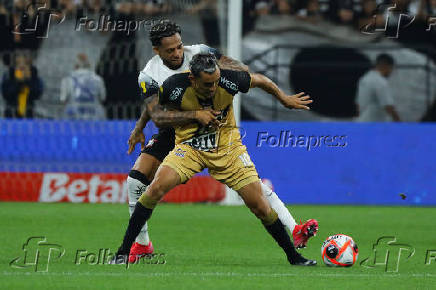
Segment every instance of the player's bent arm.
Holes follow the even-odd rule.
[[[169,107],[165,107],[159,104],[157,96],[154,96],[153,100],[147,104],[147,109],[153,121],[157,127],[172,127],[177,125],[181,125],[189,123],[196,121],[203,125],[207,125],[211,124],[217,125],[218,121],[216,120],[216,116],[219,115],[219,111],[208,110],[186,111],[180,111]]]
[[[250,88],[259,88],[272,95],[278,100],[280,101],[282,105],[288,108],[302,109],[311,110],[307,105],[313,102],[304,92],[299,93],[295,95],[287,95],[271,80],[267,77],[261,74],[255,73],[250,73],[251,81]]]
[[[140,117],[136,123],[135,127],[132,131],[127,142],[129,147],[127,153],[130,154],[132,153],[137,143],[141,143],[142,147],[146,146],[145,145],[145,136],[143,132],[143,130],[150,119],[150,117],[147,110],[147,106],[146,105],[142,112]]]
[[[153,95],[152,101],[147,104],[147,110],[151,118],[157,127],[161,128],[166,127],[172,127],[172,126],[185,124],[191,122],[195,120],[195,111],[187,111],[167,110],[166,108],[159,104],[159,100],[157,95]]]
[[[249,67],[241,62],[230,57],[223,55],[222,55],[218,61],[218,66],[222,69],[234,70],[239,71],[249,71]]]

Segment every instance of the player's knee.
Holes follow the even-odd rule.
[[[266,206],[265,204],[261,202],[257,202],[257,203],[251,205],[250,208],[251,212],[258,218],[262,220],[266,219],[269,215],[270,215],[271,211],[270,207]]]
[[[133,170],[131,170],[127,179],[127,188],[129,203],[134,203],[138,200],[142,193],[144,193],[148,185],[150,184],[147,178],[141,172]]]
[[[150,186],[148,191],[147,191],[149,196],[154,200],[160,200],[165,194],[166,193],[165,188],[162,184],[161,182],[153,182]]]

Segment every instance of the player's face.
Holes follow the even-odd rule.
[[[393,70],[393,66],[386,64],[381,66],[381,73],[384,77],[388,78],[391,74]]]
[[[160,57],[166,66],[172,69],[176,69],[180,67],[183,63],[184,49],[180,34],[177,33],[171,36],[162,38],[161,41],[161,45],[157,47],[153,47],[153,49]]]
[[[217,89],[220,78],[220,71],[218,67],[217,68],[212,74],[201,72],[199,77],[193,79],[193,86],[196,92],[201,95],[208,98],[212,98],[215,94]]]

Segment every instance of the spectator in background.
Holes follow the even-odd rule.
[[[358,121],[365,122],[379,122],[394,121],[399,122],[400,118],[395,108],[391,89],[389,86],[387,79],[392,73],[394,62],[393,58],[387,54],[380,54],[377,57],[374,69],[367,72],[359,81],[358,86],[357,101]]]
[[[0,47],[0,52],[6,51],[12,49],[13,47],[13,34],[10,32],[14,30],[13,29],[11,21],[11,16],[5,6],[1,3],[0,4],[0,40],[1,38]]]
[[[332,0],[330,3],[331,14],[332,20],[338,24],[348,25],[353,24],[353,21],[355,17],[355,13],[354,2],[353,0]]]
[[[360,29],[367,25],[369,25],[375,21],[376,20],[382,20],[384,23],[384,17],[379,16],[378,14],[376,18],[373,17],[378,13],[382,13],[379,11],[377,11],[377,4],[376,0],[363,0],[362,5],[362,10],[356,16],[356,23],[357,29]],[[374,25],[373,30],[377,27],[381,27],[382,23],[377,23],[372,24]]]
[[[43,90],[42,80],[38,77],[38,73],[36,67],[32,66],[31,59],[28,55],[22,54],[17,54],[15,57],[13,66],[10,67],[9,71],[4,74],[2,82],[2,91],[3,97],[6,102],[6,106],[5,117],[18,117],[22,118],[27,117],[33,117],[33,109],[34,101],[41,97]]]
[[[306,4],[303,9],[300,9],[297,14],[297,17],[302,20],[313,23],[314,24],[324,19],[320,10],[320,6],[318,0],[307,0]]]
[[[261,1],[256,1],[256,3],[255,7],[257,15],[274,14],[290,14],[291,12],[291,5],[290,1],[286,0],[259,0]]]
[[[138,66],[138,61],[136,53],[136,44],[137,31],[132,31],[128,34],[124,31],[119,31],[115,30],[110,32],[111,36],[100,56],[97,67],[97,73],[102,76],[105,82],[107,93],[105,104],[107,111],[107,117],[111,119],[129,119],[136,118],[141,113],[138,104],[141,101],[137,98],[138,90],[137,84]],[[117,5],[115,21],[123,21],[127,22],[135,19],[135,7],[132,3],[122,2]]]
[[[212,47],[220,47],[221,42],[220,37],[220,33],[223,33],[219,29],[219,21],[217,13],[217,0],[201,0],[186,11],[190,14],[197,14],[200,16],[201,22],[203,29],[203,35],[206,41],[206,44]]]
[[[102,104],[106,97],[106,92],[103,79],[90,69],[90,65],[86,54],[78,54],[74,69],[74,70],[69,76],[64,78],[61,83],[61,91],[60,98],[61,102],[65,104],[64,115],[66,119],[99,120],[106,118],[105,110]]]

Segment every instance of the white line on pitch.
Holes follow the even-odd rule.
[[[380,274],[364,274],[352,273],[348,274],[344,273],[301,273],[246,273],[224,272],[154,272],[149,273],[127,272],[22,272],[18,271],[14,272],[9,272],[5,271],[1,273],[4,276],[79,276],[111,276],[115,277],[120,276],[126,277],[126,274],[130,276],[153,277],[182,276],[216,276],[221,277],[225,276],[234,277],[283,277],[306,276],[331,277],[355,277],[359,278],[376,277],[390,278],[411,277],[423,278],[426,277],[436,277],[436,274],[424,273],[410,273],[406,274],[396,273],[390,274],[386,273]]]

